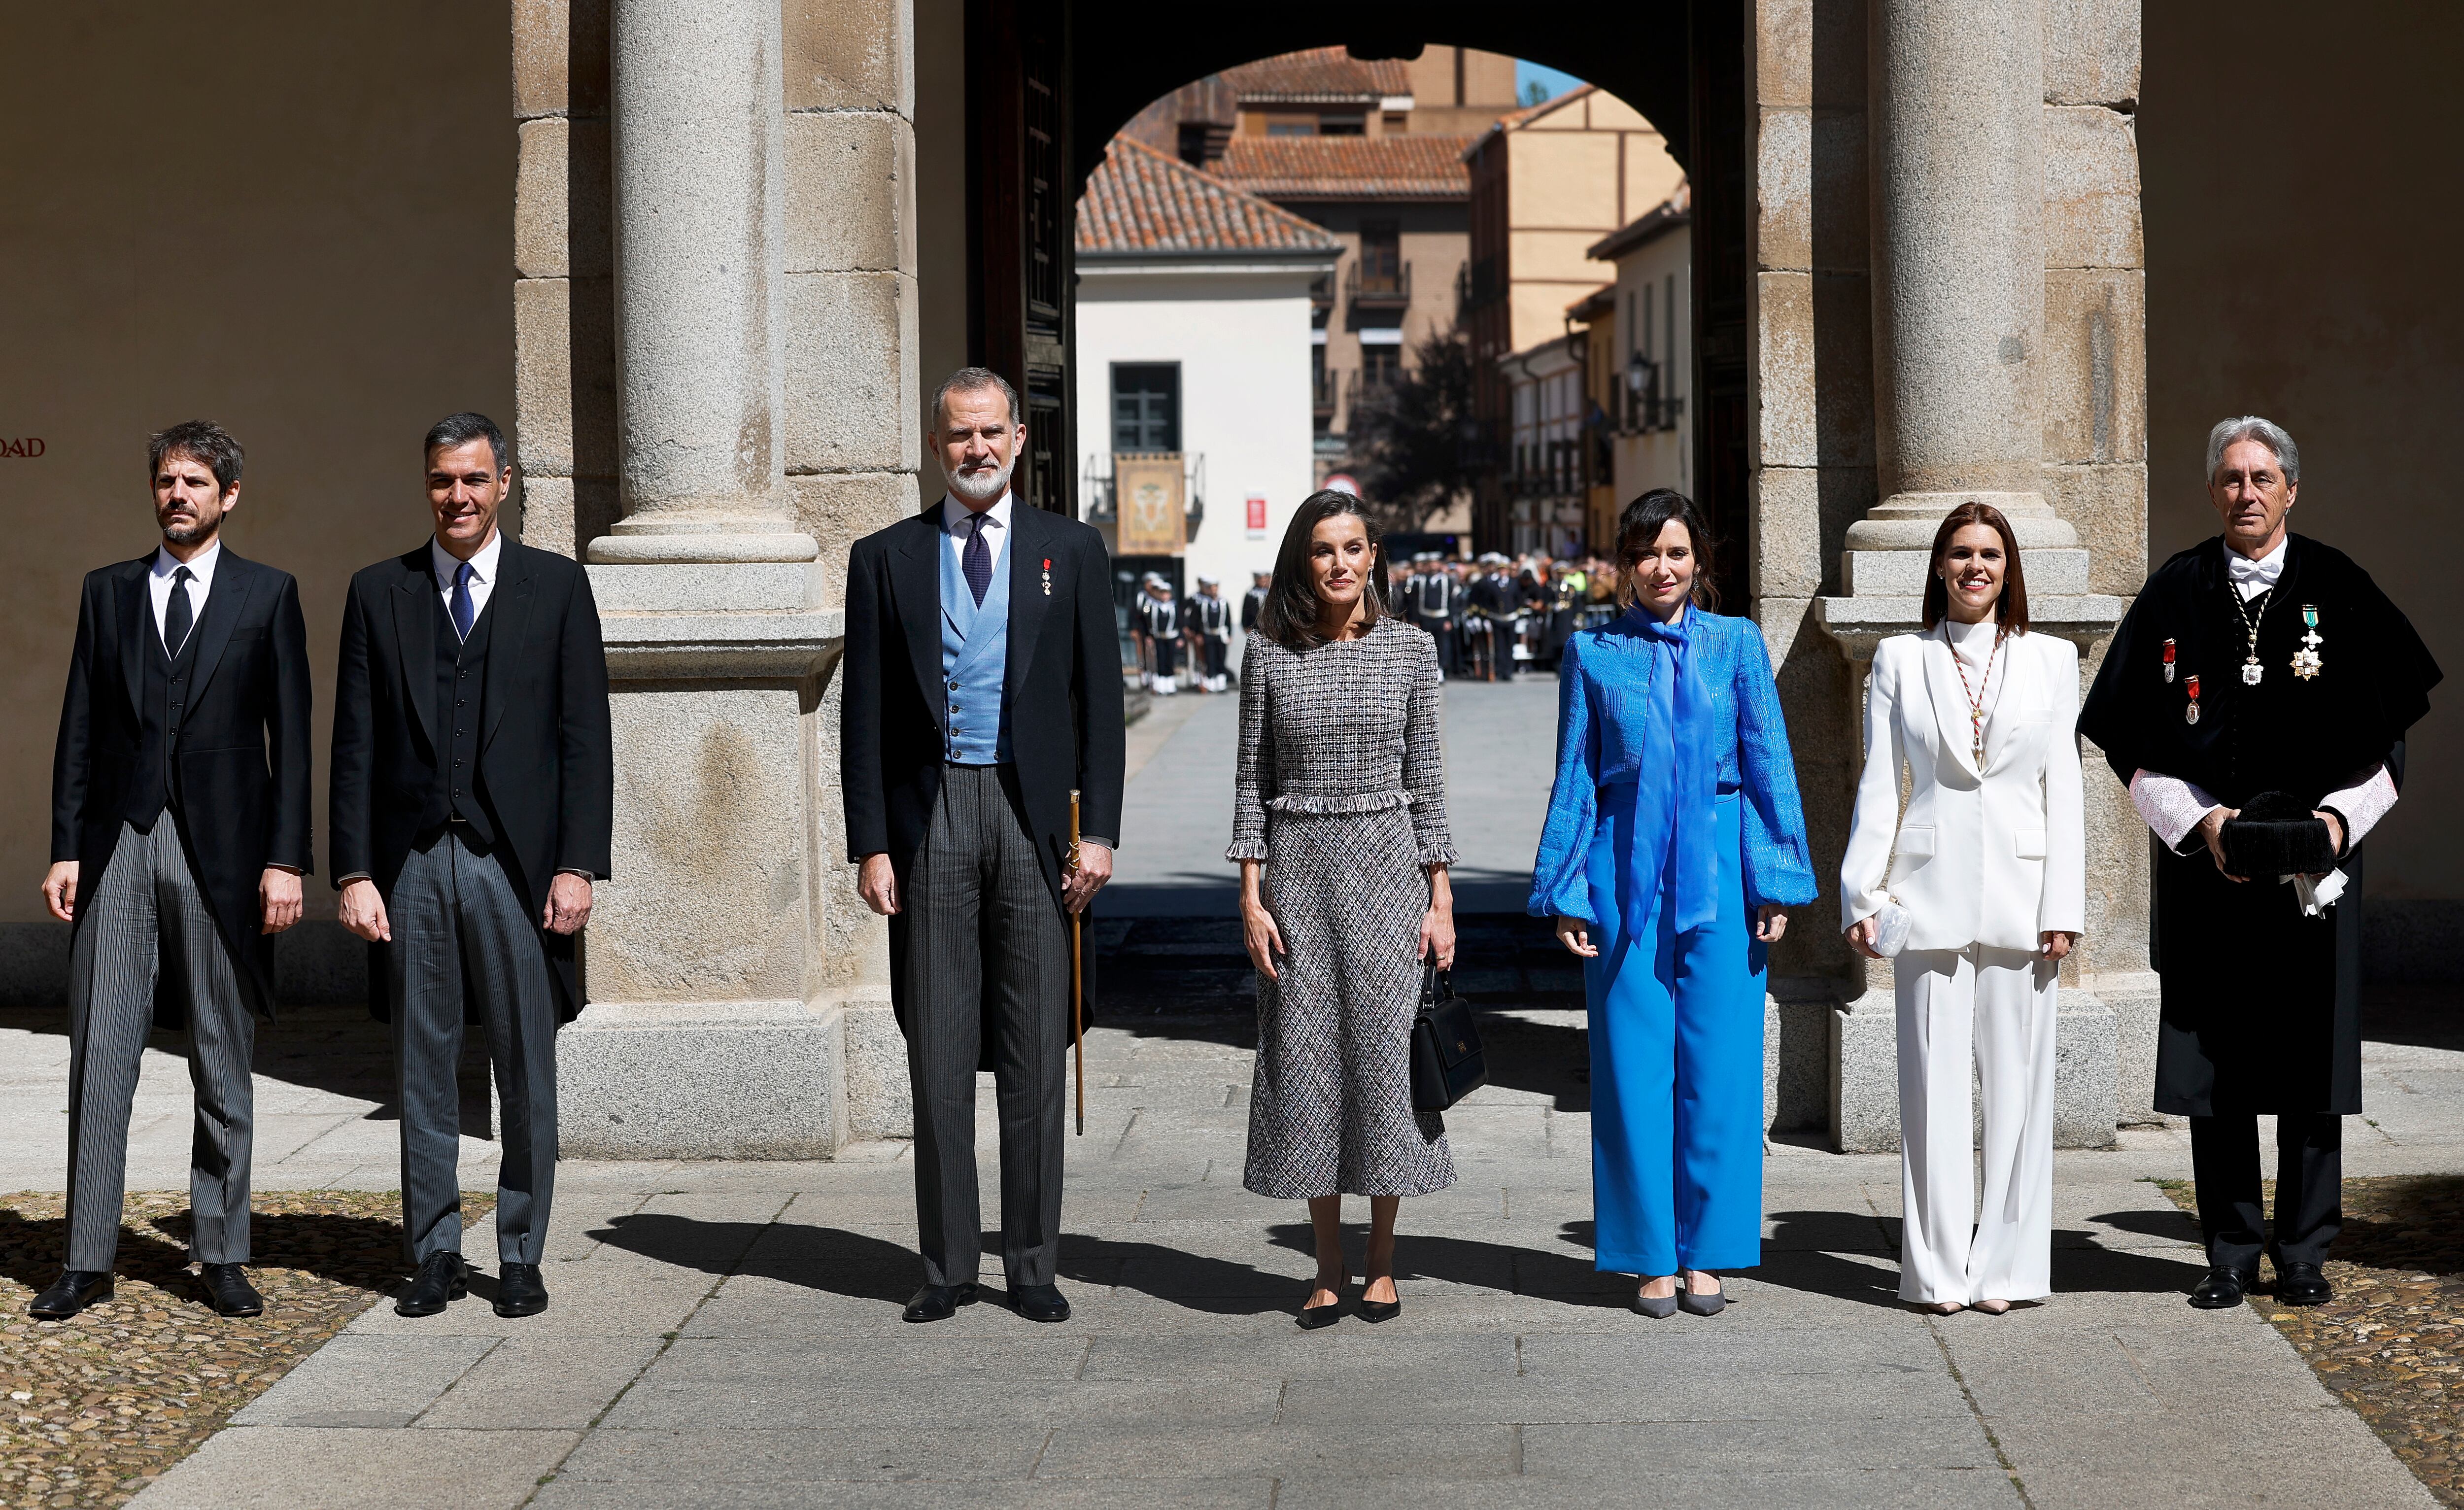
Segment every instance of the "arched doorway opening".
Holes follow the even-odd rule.
[[[1149,13],[1114,0],[970,0],[965,9],[967,349],[970,359],[1010,375],[1031,405],[1028,492],[1040,505],[1076,513],[1084,418],[1073,391],[1076,291],[1072,208],[1113,135],[1161,93],[1263,57],[1333,46],[1359,59],[1416,58],[1431,44],[1478,49],[1569,70],[1627,103],[1659,128],[1690,184],[1694,275],[1687,280],[1694,403],[1685,418],[1698,494],[1729,542],[1724,597],[1741,607],[1747,602],[1749,295],[1745,15],[1739,0],[1668,0],[1608,11],[1556,8],[1516,15],[1452,2],[1419,7],[1407,15],[1349,16],[1293,4],[1273,6],[1180,31],[1158,47]],[[1510,546],[1502,513],[1476,527],[1483,548]]]

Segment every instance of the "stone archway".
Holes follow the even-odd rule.
[[[807,1154],[904,1127],[903,1057],[887,1011],[881,929],[856,903],[838,846],[834,692],[837,568],[848,540],[918,506],[922,220],[919,164],[917,55],[1000,5],[1057,26],[1068,94],[1089,122],[1116,120],[1177,80],[1264,53],[1331,42],[1404,47],[1386,8],[1270,5],[1184,43],[1162,77],[1139,16],[1113,0],[524,0],[517,6],[518,429],[534,540],[589,558],[608,614],[625,774],[638,812],[690,813],[727,865],[678,864],[662,821],[627,835],[590,950],[591,1010],[564,1041],[572,1152]],[[2058,628],[2091,650],[2145,571],[2144,321],[2136,161],[2138,0],[1671,0],[1642,7],[1416,8],[1412,31],[1569,65],[1654,116],[1695,178],[1705,492],[1738,511],[1751,595],[1787,697],[1820,873],[1837,868],[1857,752],[1858,651],[1915,616],[1907,546],[1955,495],[2006,494],[2063,587]],[[2153,1046],[2143,840],[2108,782],[2091,814],[2091,932],[2064,1013],[2062,1139],[2106,1143]],[[1774,1111],[1861,1149],[1896,1139],[1887,1018],[1829,927],[1797,931],[1774,961]],[[1073,186],[1103,139],[1070,141],[1061,138]]]

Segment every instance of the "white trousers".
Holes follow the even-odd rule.
[[[1903,1129],[1903,1300],[1921,1303],[2032,1301],[2050,1294],[2057,967],[2031,952],[1972,946],[1961,951],[1905,951],[1895,961],[1900,1094]],[[1982,1092],[1983,1193],[1981,1211],[1976,1198],[1970,1062]]]

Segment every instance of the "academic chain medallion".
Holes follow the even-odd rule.
[[[1982,681],[1976,689],[1970,690],[1964,663],[1950,639],[1948,625],[1945,623],[1945,642],[1952,656],[1954,667],[1960,677],[1970,715],[1973,761],[1981,772],[1986,759],[1985,697],[1989,690],[1995,658],[2002,647],[2004,636],[1998,627],[1983,671]]]

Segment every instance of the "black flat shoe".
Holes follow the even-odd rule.
[[[469,1267],[458,1251],[439,1250],[423,1260],[411,1283],[395,1303],[396,1314],[407,1317],[426,1317],[442,1313],[451,1301],[464,1298],[468,1292]]]
[[[2212,1267],[2188,1298],[2188,1303],[2196,1308],[2209,1309],[2232,1308],[2242,1303],[2249,1290],[2255,1286],[2256,1276],[2255,1272],[2235,1269],[2228,1266]]]
[[[245,1279],[242,1265],[235,1263],[208,1263],[201,1265],[200,1280],[213,1309],[224,1317],[246,1318],[260,1316],[264,1308],[262,1298]]]
[[[1317,1306],[1303,1306],[1298,1312],[1295,1319],[1298,1325],[1305,1329],[1318,1329],[1335,1324],[1341,1318],[1345,1308],[1345,1302],[1340,1299],[1332,1302]]]
[[[2280,1264],[2275,1297],[2280,1303],[2297,1306],[2321,1304],[2333,1299],[2333,1287],[2325,1279],[2319,1265],[2305,1262]]]
[[[542,1313],[548,1306],[548,1297],[539,1264],[500,1262],[497,1290],[493,1308],[497,1316],[510,1320]]]
[[[1012,1309],[1022,1318],[1038,1323],[1058,1323],[1067,1321],[1071,1313],[1070,1306],[1056,1285],[1050,1283],[1026,1285],[1013,1283],[1007,1292]]]
[[[1386,1322],[1399,1315],[1401,1308],[1399,1298],[1392,1302],[1374,1302],[1366,1300],[1365,1296],[1354,1303],[1357,1312],[1365,1322],[1375,1324]]]
[[[56,1321],[69,1319],[93,1303],[113,1298],[115,1277],[109,1272],[64,1270],[60,1277],[29,1305],[29,1314],[36,1320]]]
[[[919,1288],[903,1310],[903,1320],[908,1323],[922,1324],[949,1319],[958,1306],[975,1304],[979,1298],[977,1284],[969,1282],[954,1286],[927,1284]]]

